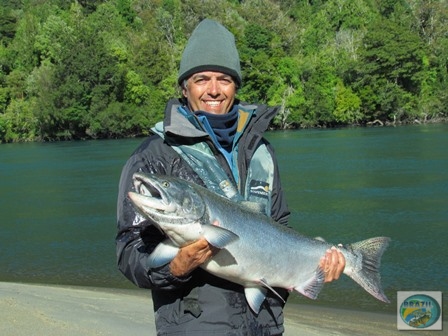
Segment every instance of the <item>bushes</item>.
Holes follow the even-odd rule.
[[[235,34],[242,64],[243,86],[237,94],[242,101],[281,105],[281,112],[272,126],[280,128],[366,124],[379,119],[382,123],[447,118],[448,86],[447,59],[448,29],[444,23],[448,18],[448,4],[436,1],[414,2],[413,7],[402,6],[401,2],[380,9],[375,2],[359,0],[341,2],[334,0],[313,2],[287,1],[220,1],[217,9],[216,1],[157,1],[121,0],[88,2],[51,0],[39,2],[29,1],[29,8],[18,2],[10,2],[0,5],[4,18],[0,22],[0,142],[43,140],[123,137],[145,135],[155,122],[161,120],[166,100],[179,94],[176,81],[178,65],[183,48],[192,30],[203,17],[210,17],[222,22]],[[431,21],[431,27],[424,26]]]

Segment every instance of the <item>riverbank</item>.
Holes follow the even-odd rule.
[[[78,287],[66,287],[11,283],[0,282],[0,334],[6,336],[34,335],[39,336],[80,335],[87,336],[110,335],[155,335],[155,328],[151,300],[147,295],[147,291],[131,290],[116,290],[100,288]],[[396,315],[372,313],[317,307],[311,307],[304,305],[288,305],[285,311],[286,325],[285,336],[308,335],[312,336],[327,335],[403,335],[396,328]],[[418,332],[418,335],[433,334],[433,332]]]

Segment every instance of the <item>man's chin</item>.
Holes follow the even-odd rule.
[[[203,109],[203,111],[208,113],[213,114],[219,115],[220,114],[224,114],[227,112],[220,109]]]

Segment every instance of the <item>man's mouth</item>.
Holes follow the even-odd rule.
[[[222,101],[204,101],[204,103],[208,106],[212,107],[216,107],[220,106],[221,102]]]

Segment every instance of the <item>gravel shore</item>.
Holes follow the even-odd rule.
[[[120,290],[84,287],[66,287],[0,282],[0,335],[7,336],[33,335],[40,336],[81,335],[85,336],[102,335],[156,335],[153,315],[151,298],[146,291],[134,290]],[[403,335],[403,331],[398,331],[396,327],[396,316],[389,314],[379,314],[302,305],[287,304],[285,311],[286,329],[284,336],[309,335],[383,335]],[[431,335],[444,332],[430,331],[412,331],[414,335]]]

